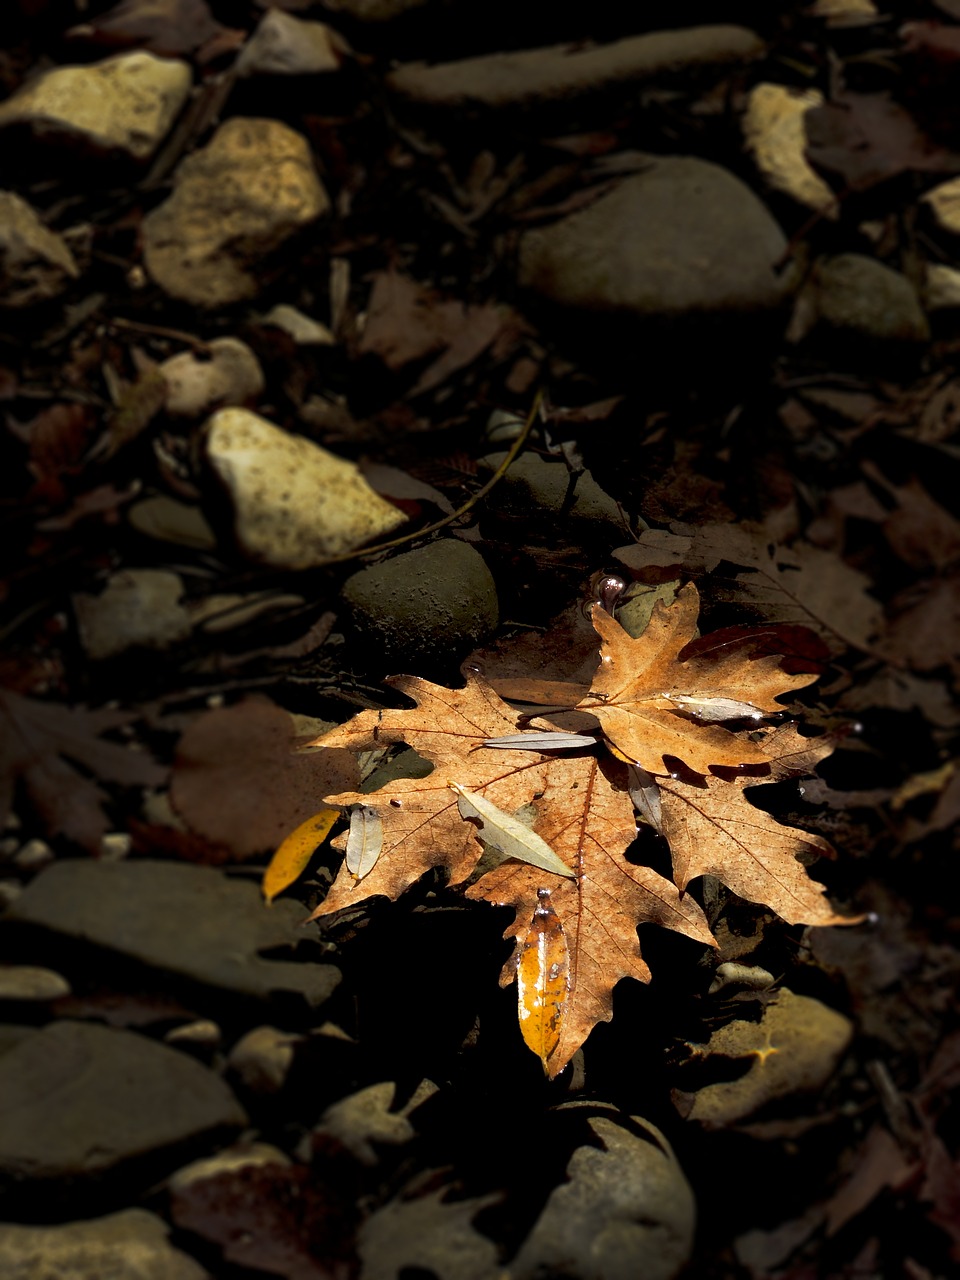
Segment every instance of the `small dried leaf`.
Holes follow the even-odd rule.
[[[481,824],[481,831],[484,842],[505,855],[555,874],[572,878],[576,875],[558,856],[542,838],[515,817],[505,812],[479,795],[471,793],[454,781],[447,784],[458,794],[458,810],[464,819],[478,819]]]
[[[368,806],[358,806],[351,814],[350,828],[345,851],[345,862],[348,870],[359,883],[375,866],[383,849],[384,833],[382,820],[375,809]]]
[[[518,1005],[521,1033],[527,1046],[541,1058],[545,1072],[549,1073],[550,1059],[558,1047],[569,986],[569,954],[565,935],[561,922],[550,904],[550,890],[539,889],[538,904],[528,931],[520,941],[517,969]]]
[[[315,851],[327,836],[339,815],[339,810],[325,807],[299,826],[285,838],[272,857],[262,879],[262,892],[268,904],[279,894],[295,882],[304,871]]]

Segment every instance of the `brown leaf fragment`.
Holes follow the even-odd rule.
[[[162,783],[167,773],[150,755],[101,737],[104,732],[130,723],[130,713],[106,708],[94,710],[42,702],[7,691],[0,691],[0,827],[8,817],[14,779],[22,777],[30,798],[50,832],[65,836],[97,854],[108,824],[103,808],[108,796],[93,778],[77,772],[74,762],[98,779],[130,786],[156,786]]]
[[[832,855],[831,846],[820,837],[783,825],[749,802],[743,790],[757,783],[756,778],[742,777],[731,782],[709,777],[700,787],[678,780],[660,780],[662,830],[671,848],[675,882],[682,892],[693,878],[712,874],[741,898],[768,906],[788,923],[827,924],[857,923],[859,919],[836,915],[824,895],[825,887],[809,878],[797,855]],[[760,746],[771,766],[771,777],[762,781],[776,781],[805,772],[831,750],[830,745],[801,738],[792,724],[778,727]]]
[[[602,641],[601,663],[589,694],[577,707],[592,712],[618,750],[652,773],[671,772],[663,757],[675,757],[700,774],[712,767],[765,763],[765,755],[755,743],[703,720],[739,718],[784,710],[776,698],[815,680],[812,674],[787,675],[775,656],[753,659],[741,650],[722,648],[681,663],[677,654],[695,637],[700,600],[695,586],[687,584],[671,607],[658,601],[646,630],[635,640],[604,610],[594,606],[592,618]],[[689,712],[693,719],[677,713]]]
[[[290,714],[264,697],[251,697],[231,707],[215,709],[198,717],[182,736],[177,746],[171,790],[173,806],[197,834],[230,849],[235,858],[244,859],[277,847],[290,832],[317,813],[324,793],[357,783],[357,761],[346,751],[331,751],[296,754],[295,724]]]

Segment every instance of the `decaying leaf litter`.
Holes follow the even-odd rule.
[[[113,1057],[165,1039],[237,1093],[260,1145],[187,1169],[174,1142],[142,1185],[90,1189],[87,1214],[124,1210],[176,1169],[167,1199],[124,1230],[182,1229],[178,1244],[281,1275],[581,1273],[584,1266],[706,1275],[949,1274],[955,1262],[956,1153],[945,1121],[955,1086],[955,914],[944,898],[957,810],[954,228],[956,15],[944,4],[917,15],[856,4],[675,16],[675,31],[623,29],[623,14],[594,31],[444,20],[427,7],[384,23],[352,8],[132,0],[86,6],[18,0],[12,40],[1,58],[0,144],[13,159],[3,217],[32,247],[3,242],[0,360],[5,416],[3,767],[3,996],[19,1024],[111,1023]],[[218,877],[263,882],[278,939],[324,1007],[237,1004],[243,979],[190,978],[191,944],[131,938],[112,867],[163,872],[165,913],[177,917],[178,867],[215,903]],[[75,66],[109,105],[133,66],[138,94],[155,72],[157,96],[134,137],[123,120],[40,119],[33,71]],[[97,887],[70,889],[101,959],[65,951],[72,907],[57,900],[57,868],[92,857]],[[617,296],[584,267],[596,246],[634,245],[616,218],[646,226],[645,250],[606,269]],[[16,1030],[2,1070],[29,1101],[40,1042]],[[76,1177],[50,1149],[13,1154],[0,1126],[2,1178],[29,1166]],[[606,1255],[594,1246],[616,1213],[656,1226]],[[537,1161],[505,1162],[519,1131],[536,1136]],[[237,1243],[236,1216],[257,1218],[256,1247]],[[1,1182],[8,1220],[34,1216]],[[327,495],[351,495],[324,526]]]

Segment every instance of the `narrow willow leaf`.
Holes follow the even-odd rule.
[[[600,741],[599,737],[577,733],[553,731],[537,733],[528,732],[483,740],[482,745],[489,748],[519,750],[544,751],[559,750],[584,747],[596,744]]]
[[[716,722],[729,719],[750,718],[760,720],[765,715],[749,702],[725,697],[689,696],[671,693],[664,695],[679,708],[706,722]]]
[[[340,816],[340,809],[324,808],[299,826],[285,838],[272,857],[262,879],[261,890],[268,904],[280,893],[294,883],[304,871],[315,851],[329,833],[334,823]]]
[[[506,813],[480,795],[469,792],[456,782],[448,782],[448,786],[457,793],[459,812],[464,819],[480,819],[483,842],[508,856],[557,875],[575,878],[575,874],[559,857],[544,840],[515,817]]]
[[[628,793],[638,812],[658,834],[662,834],[662,821],[660,791],[652,775],[638,765],[632,763],[629,767],[630,784]]]
[[[376,810],[368,806],[358,806],[351,812],[350,827],[346,847],[345,861],[348,870],[359,883],[375,866],[383,847],[383,823]]]
[[[540,1057],[545,1071],[549,1074],[551,1057],[558,1047],[569,988],[569,953],[561,921],[551,906],[549,889],[539,889],[538,904],[529,929],[520,942],[517,970],[519,1022],[523,1039],[530,1049]]]

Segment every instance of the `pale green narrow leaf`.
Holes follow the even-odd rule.
[[[464,819],[476,819],[480,821],[483,841],[503,854],[557,875],[575,878],[575,874],[543,839],[515,817],[503,811],[480,795],[469,792],[459,784],[451,781],[447,785],[457,793],[459,812]]]
[[[379,858],[383,845],[383,826],[381,818],[374,808],[366,806],[359,806],[351,812],[350,828],[346,846],[345,860],[347,868],[358,882],[362,880],[373,868]]]

